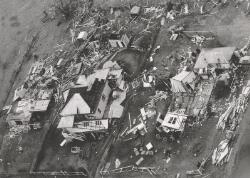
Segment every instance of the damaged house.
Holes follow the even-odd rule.
[[[9,127],[14,127],[19,125],[23,125],[29,127],[30,120],[32,116],[31,112],[29,112],[30,104],[31,103],[27,100],[20,100],[22,101],[17,101],[13,103],[8,115],[7,114],[6,122],[8,123]]]
[[[164,118],[164,119],[161,124],[161,126],[165,132],[171,132],[169,131],[179,132],[183,132],[185,127],[185,122],[187,118],[187,115],[186,115],[179,113],[167,113]]]
[[[157,122],[158,125],[157,128],[156,128],[159,133],[165,133],[164,135],[168,137],[173,140],[181,134],[182,134],[185,128],[186,123],[188,116],[180,112],[168,112],[165,116],[160,114],[158,115]],[[166,134],[168,135],[165,135]]]
[[[36,119],[41,116],[39,116],[47,111],[52,99],[53,90],[41,90],[37,91],[37,96],[34,98],[30,99],[24,96],[30,94],[28,93],[23,93],[21,97],[19,94],[22,86],[15,91],[14,101],[10,110],[7,116],[6,121],[10,127],[21,126],[19,125],[30,127],[28,126],[32,125],[34,129],[39,128],[40,128],[41,123],[39,122],[42,120]],[[33,117],[36,116],[38,117]]]
[[[109,39],[109,43],[112,48],[125,48],[129,45],[131,38],[130,36],[125,33],[126,34],[111,34]]]
[[[68,141],[75,139],[83,141],[90,137],[96,139],[103,135],[109,129],[110,119],[117,118],[121,117],[124,109],[121,103],[126,98],[125,82],[123,79],[123,70],[118,67],[118,68],[111,64],[112,65],[107,65],[102,69],[96,70],[91,74],[87,76],[85,75],[80,75],[76,81],[76,85],[63,92],[63,95],[65,102],[64,106],[60,114],[62,116],[57,128],[63,129],[62,135],[66,138],[61,145],[63,145]],[[113,89],[113,101],[109,106],[109,110],[107,110],[108,102]]]
[[[88,118],[93,119],[100,119],[103,117],[104,111],[106,107],[111,89],[108,84],[109,83],[104,80],[100,80],[100,82],[97,78],[92,85],[86,86],[81,86],[81,85],[73,87],[66,91],[65,92],[66,101],[64,106],[61,112],[61,116],[65,116],[76,115],[80,114],[87,115]]]
[[[108,102],[109,96],[111,92],[111,89],[108,84],[107,80],[106,80],[96,76],[92,82],[88,81],[89,80],[84,81],[84,77],[81,78],[82,85],[77,85],[69,89],[64,92],[65,104],[60,114],[62,117],[58,125],[58,128],[63,129],[62,133],[65,138],[65,140],[69,140],[76,139],[84,141],[87,136],[91,135],[95,139],[100,131],[102,133],[107,131],[109,123],[107,119],[103,119],[104,113]]]
[[[213,72],[211,71],[217,71],[230,69],[232,63],[235,62],[236,58],[235,54],[234,56],[235,47],[218,47],[220,48],[202,49],[200,54],[199,54],[198,58],[194,67],[194,71],[198,73],[203,77],[201,78],[207,79],[209,74]]]
[[[192,93],[195,88],[195,83],[197,78],[194,72],[184,71],[182,71],[182,72],[178,74],[172,78],[170,79],[171,83],[171,90],[175,93]]]

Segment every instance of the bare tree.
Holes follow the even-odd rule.
[[[62,14],[66,20],[68,20],[72,18],[73,16],[74,18],[75,11],[76,11],[79,4],[79,0],[55,0],[55,3],[54,4],[56,13]]]

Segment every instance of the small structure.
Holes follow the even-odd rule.
[[[124,100],[125,100],[126,96],[126,91],[114,91],[113,93],[113,97],[114,99],[111,104],[110,107],[108,115],[108,118],[112,119],[113,118],[121,118],[124,110],[124,107],[121,105]]]
[[[239,61],[239,64],[244,65],[250,65],[250,56],[243,56],[245,57],[241,57]]]
[[[124,35],[118,35],[118,36],[117,38],[113,38],[109,39],[110,46],[113,48],[125,48],[127,47],[129,43],[131,38],[129,38],[127,34],[122,34]]]
[[[195,71],[202,75],[207,75],[209,72],[209,68],[221,69],[226,70],[224,69],[229,69],[234,55],[235,47],[222,47],[218,48],[214,48],[210,49],[208,48],[206,49],[202,49],[197,60],[195,65],[194,68]]]
[[[32,112],[42,112],[47,111],[48,107],[50,103],[50,100],[36,100],[32,101],[31,99],[30,107],[29,111]]]
[[[139,16],[141,11],[141,7],[137,6],[133,6],[130,12],[131,17],[135,17]]]
[[[187,115],[176,113],[172,113],[168,112],[165,116],[163,122],[162,120],[161,126],[166,133],[167,131],[167,133],[172,131],[175,132],[183,132],[184,130],[185,124],[186,118],[187,120]]]
[[[28,100],[20,100],[22,101],[15,102],[13,103],[8,115],[7,116],[6,121],[10,127],[13,127],[17,125],[28,125],[32,116],[32,115],[29,111],[30,105],[30,101]]]
[[[174,93],[183,93],[192,92],[194,90],[195,86],[195,82],[197,77],[196,76],[194,73],[195,72],[182,71],[182,72],[178,74],[174,77],[170,79],[172,87],[171,88]]]
[[[88,36],[88,33],[85,31],[83,31],[79,33],[77,39],[78,40],[86,40]]]
[[[31,67],[29,71],[28,75],[39,74],[41,71],[44,65],[44,63],[42,62],[35,62]]]
[[[110,60],[104,63],[102,68],[104,69],[111,68],[109,69],[114,69],[118,70],[121,69],[121,68],[117,62],[116,61],[112,61]]]
[[[14,93],[13,101],[17,101],[15,100],[20,99],[24,98],[25,94],[27,91],[28,90],[24,88],[24,85],[19,86],[21,87],[16,88],[15,92]]]

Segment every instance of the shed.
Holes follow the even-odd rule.
[[[133,6],[130,12],[131,15],[139,15],[141,11],[141,7],[137,6]]]
[[[180,132],[184,131],[185,124],[186,118],[187,120],[187,115],[175,113],[170,113],[170,112],[166,114],[163,121],[161,125],[163,128],[167,128],[169,131],[171,130],[178,131],[182,131]]]
[[[170,79],[172,87],[171,88],[174,93],[184,93],[188,91],[189,87],[191,87],[191,89],[194,89],[195,85],[196,75],[195,76],[194,72],[182,71],[182,72],[178,74],[174,77]]]

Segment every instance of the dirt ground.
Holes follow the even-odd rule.
[[[67,23],[57,26],[58,19],[51,22],[45,23],[41,23],[42,14],[43,10],[48,9],[52,2],[48,0],[35,1],[29,0],[2,0],[0,8],[0,27],[1,31],[0,36],[1,43],[0,44],[0,82],[2,85],[0,89],[0,107],[10,104],[15,88],[19,86],[25,78],[34,59],[33,58],[23,64],[20,69],[20,64],[22,63],[24,54],[33,36],[37,33],[39,33],[39,39],[31,53],[36,54],[41,58],[45,57],[53,51],[55,45],[62,42],[68,35],[67,29],[68,25]],[[8,129],[5,121],[1,119],[0,122],[1,127],[0,134],[0,142],[2,147],[1,158],[6,158],[12,166],[8,168],[1,163],[1,173],[7,173],[14,174],[21,171],[29,170],[35,155],[35,154],[40,146],[43,133],[44,135],[44,130],[28,134],[24,134],[21,138],[17,138],[12,141],[10,145],[3,146],[3,137]],[[17,155],[11,153],[16,153],[17,142],[21,143],[24,146],[25,154]],[[13,166],[16,164],[21,166]],[[17,71],[18,75],[16,76]]]

